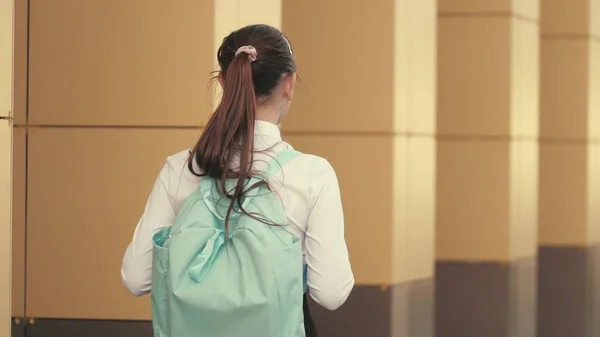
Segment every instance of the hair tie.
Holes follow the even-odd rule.
[[[252,63],[253,62],[256,61],[257,57],[257,53],[256,49],[252,46],[242,46],[236,51],[235,56],[236,58],[240,53],[244,53],[248,55],[248,57]]]

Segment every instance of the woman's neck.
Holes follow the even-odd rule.
[[[265,105],[258,107],[257,107],[255,119],[260,121],[264,121],[269,122],[276,125],[279,123],[280,115],[280,109],[275,108],[273,105],[269,104],[265,104]]]

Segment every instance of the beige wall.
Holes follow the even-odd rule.
[[[12,78],[13,30],[13,18],[14,6],[12,0],[2,0],[0,3],[0,41],[1,45],[0,50],[0,116],[6,116],[12,105]]]
[[[505,261],[535,256],[538,242],[548,245],[586,245],[600,241],[600,160],[600,0],[521,1],[421,0],[382,0],[369,7],[361,0],[318,0],[291,1],[273,0],[148,2],[141,0],[74,0],[36,1],[16,0],[15,11],[14,149],[12,314],[16,317],[142,319],[150,318],[148,298],[136,299],[125,292],[119,276],[120,260],[156,176],[166,156],[194,144],[213,107],[215,96],[206,91],[211,70],[216,69],[215,53],[224,36],[240,26],[259,22],[281,27],[293,43],[301,79],[291,113],[283,128],[285,138],[301,151],[326,157],[338,172],[345,209],[347,239],[358,285],[386,285],[433,277],[434,260]],[[10,81],[0,81],[0,116],[10,105]],[[0,47],[0,80],[10,73],[10,54]],[[9,155],[9,131],[0,127],[0,156]],[[0,178],[11,168],[5,164]]]
[[[10,119],[12,107],[12,69],[13,59],[12,55],[13,47],[13,0],[0,0],[0,336],[10,336],[11,332],[10,320],[11,308],[11,291],[12,253],[11,240],[12,232],[11,228],[12,218],[12,123]]]
[[[288,1],[283,3],[283,29],[293,43],[298,66],[298,73],[305,85],[298,88],[292,109],[283,126],[285,138],[301,151],[326,157],[336,169],[340,182],[345,210],[346,234],[356,279],[359,284],[389,284],[392,279],[392,233],[394,192],[389,183],[394,180],[394,142],[395,138],[393,100],[394,74],[392,70],[394,62],[394,0],[378,1],[378,6],[364,6],[364,2],[355,0],[349,1],[336,0],[328,2],[325,6],[318,0]]]
[[[25,283],[25,232],[26,212],[25,208],[26,200],[26,133],[27,131],[25,127],[14,127],[13,131],[13,186],[12,201],[13,205],[12,214],[12,315],[15,317],[24,317]]]
[[[25,289],[25,226],[26,212],[25,208],[26,188],[26,145],[27,131],[26,126],[27,88],[27,38],[28,24],[27,20],[28,2],[24,0],[16,0],[15,5],[14,58],[13,72],[14,76],[13,114],[14,118],[13,141],[13,190],[12,249],[13,258],[12,265],[12,316],[17,317],[25,317],[24,301]]]
[[[10,336],[11,323],[10,319],[11,311],[11,229],[11,209],[12,205],[11,200],[11,174],[12,169],[11,165],[12,159],[12,128],[9,121],[0,118],[0,319],[0,336]]]
[[[492,1],[440,0],[439,5],[437,70],[438,74],[437,99],[437,130],[438,136],[437,167],[436,255],[439,260],[482,261],[506,261],[537,255],[537,146],[539,108],[537,100],[539,81],[539,1]]]
[[[294,44],[299,70],[305,86],[299,86],[292,112],[284,127],[284,136],[300,150],[327,157],[336,168],[342,189],[352,262],[359,285],[384,285],[432,277],[434,258],[435,78],[436,1],[387,0],[367,8],[362,1],[301,2],[263,1],[178,1],[176,6],[170,3],[59,0],[51,3],[31,0],[27,25],[27,0],[17,0],[17,54],[21,60],[29,51],[29,64],[16,62],[15,101],[19,126],[15,130],[15,183],[14,204],[15,276],[13,315],[19,317],[148,319],[150,315],[148,299],[136,299],[125,292],[119,277],[120,260],[155,178],[166,156],[194,144],[209,113],[214,100],[206,90],[210,71],[215,70],[216,47],[228,32],[245,24],[263,22],[282,28]],[[377,53],[368,48],[356,49],[359,45],[376,47]],[[25,252],[25,226],[28,232]]]
[[[13,109],[14,121],[16,125],[24,125],[26,121],[27,89],[27,62],[28,58],[27,54],[28,14],[28,1],[24,0],[14,0],[14,13],[15,17],[14,28],[14,56],[13,71],[14,75],[13,84],[14,89],[13,96]]]
[[[214,50],[205,46],[214,44],[214,6],[211,2],[181,1],[178,5],[137,1],[77,1],[61,0],[50,3],[43,1],[30,1],[29,69],[22,63],[14,65],[18,78],[15,98],[19,126],[15,130],[15,168],[23,168],[27,161],[27,174],[15,174],[15,222],[15,283],[13,315],[20,317],[146,319],[150,316],[148,298],[138,299],[127,294],[119,279],[120,260],[157,174],[168,155],[192,146],[199,136],[212,102],[205,89],[213,67]],[[27,1],[18,0],[17,55],[27,54]],[[25,215],[27,219],[27,258],[25,266],[24,237]],[[29,98],[25,103],[27,83],[29,77]],[[26,269],[27,285],[22,281]]]
[[[298,62],[298,72],[305,85],[300,85],[290,114],[283,126],[285,138],[302,151],[327,157],[337,171],[341,186],[346,218],[346,235],[357,282],[362,285],[394,284],[432,277],[434,257],[435,74],[436,3],[431,0],[416,1],[392,0],[378,1],[376,6],[365,6],[363,1],[329,1],[308,0],[283,2],[283,29],[294,45]]]
[[[204,94],[214,56],[212,49],[206,47],[206,41],[212,41],[214,29],[213,3],[205,1],[182,1],[176,6],[169,2],[123,1],[116,0],[98,1],[58,0],[56,1],[33,1],[30,8],[29,75],[29,123],[39,125],[98,125],[121,126],[198,126],[205,120],[210,107]]]
[[[27,315],[37,317],[78,318],[149,318],[148,298],[139,299],[128,295],[120,280],[120,261],[155,179],[167,155],[178,151],[194,143],[201,131],[194,129],[120,129],[40,128],[30,131],[28,148],[27,243]],[[67,303],[63,298],[71,298]]]
[[[542,48],[541,65],[540,186],[540,226],[539,239],[541,244],[555,246],[584,246],[600,243],[600,146],[600,25],[599,2],[595,0],[582,0],[576,1],[557,0],[542,2],[542,29],[541,42]]]
[[[210,71],[215,70],[215,50],[226,33],[248,23],[265,22],[282,28],[294,44],[301,80],[291,114],[284,124],[284,137],[300,150],[328,158],[337,171],[343,193],[351,258],[359,285],[384,285],[432,277],[434,260],[503,261],[535,256],[538,238],[538,209],[540,222],[539,241],[546,245],[586,245],[600,241],[600,212],[596,206],[600,199],[600,71],[600,25],[593,9],[600,8],[598,0],[576,1],[512,1],[422,0],[383,0],[371,7],[358,0],[300,1],[180,1],[176,4],[135,1],[32,1],[27,24],[27,0],[16,0],[15,82],[14,181],[13,315],[41,317],[149,319],[148,301],[126,295],[119,278],[120,259],[158,170],[167,155],[194,144],[214,104],[212,94],[205,94]],[[74,294],[72,303],[61,299]],[[545,21],[540,29],[540,9]],[[88,254],[72,254],[79,248]],[[28,233],[25,253],[25,225]]]

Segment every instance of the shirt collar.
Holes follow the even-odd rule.
[[[266,136],[274,138],[281,140],[281,134],[280,130],[277,125],[274,124],[270,122],[258,120],[255,121],[255,126],[254,133],[258,135]]]

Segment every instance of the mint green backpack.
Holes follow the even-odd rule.
[[[229,224],[229,240],[225,239],[224,225],[229,199],[223,198],[217,186],[217,180],[203,176],[200,187],[188,197],[172,225],[161,230],[153,236],[154,253],[151,297],[154,332],[154,337],[304,337],[303,312],[303,296],[305,288],[305,268],[303,263],[301,242],[283,228],[289,223],[282,205],[277,195],[264,186],[252,190],[242,201],[243,208],[250,214],[256,214],[282,226],[270,226],[243,214],[232,212]],[[293,150],[284,150],[268,163],[260,177],[265,180],[273,176],[289,161],[296,157],[299,153]],[[247,186],[258,182],[259,178],[252,178]],[[235,182],[231,181],[229,186],[234,186]]]

